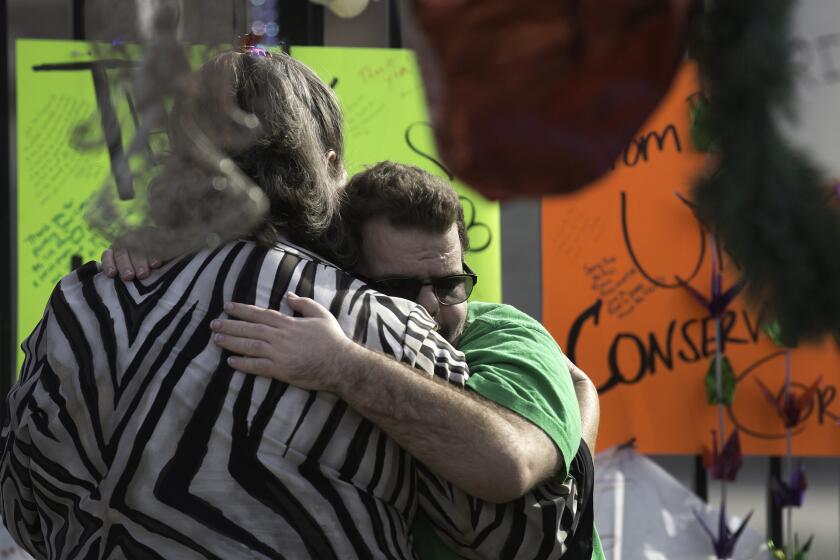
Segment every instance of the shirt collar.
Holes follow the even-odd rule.
[[[281,233],[277,238],[277,245],[282,246],[287,249],[291,249],[298,253],[308,257],[313,260],[318,261],[340,270],[340,267],[321,256],[305,248],[290,241],[286,235]]]

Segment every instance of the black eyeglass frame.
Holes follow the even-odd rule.
[[[468,300],[475,286],[478,282],[478,275],[464,262],[462,262],[464,273],[439,277],[426,282],[422,282],[415,278],[411,277],[397,276],[382,278],[376,280],[356,275],[363,281],[373,288],[386,295],[390,295],[382,284],[395,281],[409,281],[416,282],[418,286],[417,291],[414,298],[406,298],[414,301],[424,286],[431,285],[436,299],[442,306],[449,306],[458,305]],[[470,278],[473,284],[463,300],[456,302],[446,302],[438,293],[438,287],[436,283],[453,279],[454,278]],[[394,297],[402,297],[400,296],[391,296]]]

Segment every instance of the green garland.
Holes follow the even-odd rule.
[[[792,0],[768,0],[758,3],[735,0],[711,0],[697,27],[693,47],[709,102],[697,124],[706,130],[696,134],[718,154],[717,170],[696,182],[693,197],[701,217],[721,239],[725,248],[741,268],[750,300],[779,322],[786,346],[794,346],[800,339],[811,339],[840,327],[840,214],[836,204],[828,204],[822,175],[808,157],[787,143],[781,132],[777,119],[791,117],[792,75],[790,28]]]

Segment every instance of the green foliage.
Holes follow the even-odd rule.
[[[737,381],[730,363],[727,357],[723,356],[721,360],[721,380],[722,394],[718,394],[717,388],[716,367],[716,358],[713,356],[710,362],[705,379],[708,403],[711,404],[720,404],[731,405],[733,404]]]
[[[716,152],[717,148],[714,143],[714,139],[709,128],[709,117],[710,115],[709,104],[705,97],[701,97],[691,109],[690,118],[691,123],[690,132],[692,143],[695,149],[702,152]]]
[[[763,323],[762,328],[767,335],[775,345],[781,348],[785,348],[785,337],[782,336],[781,326],[777,320]]]
[[[792,64],[790,30],[792,0],[766,0],[759,9],[751,2],[712,1],[698,26],[693,47],[707,91],[708,109],[695,123],[707,129],[696,133],[708,145],[714,144],[719,157],[717,170],[697,182],[693,195],[700,218],[718,234],[725,249],[741,267],[749,299],[778,319],[784,346],[793,347],[799,339],[811,339],[840,327],[840,217],[835,204],[827,204],[822,176],[808,157],[788,144],[781,133],[776,119],[791,116]]]
[[[808,560],[808,556],[810,548],[813,542],[814,537],[812,534],[805,543],[800,546],[798,533],[794,538],[794,543],[791,560]],[[771,539],[767,544],[775,559],[780,560],[787,560],[787,552],[782,548],[776,546],[774,542]]]

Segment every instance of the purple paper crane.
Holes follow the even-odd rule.
[[[744,287],[744,281],[737,282],[724,291],[722,290],[723,278],[722,280],[721,268],[718,264],[718,251],[713,247],[711,251],[711,263],[712,267],[711,288],[711,297],[707,298],[681,278],[677,277],[677,279],[692,295],[696,300],[708,310],[711,317],[718,319],[722,317],[727,307]],[[684,197],[680,193],[673,193],[692,210],[699,221],[700,219],[696,205]]]
[[[795,470],[791,473],[787,482],[781,480],[774,476],[770,482],[770,489],[773,500],[777,507],[783,508],[788,507],[801,507],[803,502],[805,492],[808,486],[807,480],[805,475],[804,468],[800,462]]]
[[[737,542],[748,523],[753,513],[751,510],[734,533],[729,528],[726,521],[726,504],[724,499],[721,504],[718,526],[718,533],[717,538],[714,534],[703,518],[694,509],[693,513],[711,539],[717,559],[728,559],[732,557]]]
[[[674,191],[675,196],[682,202],[691,210],[695,217],[705,228],[705,224],[706,225],[700,217],[699,212],[697,205],[688,199],[678,192]]]
[[[743,461],[738,429],[735,429],[730,436],[724,445],[722,451],[718,451],[718,440],[716,431],[712,430],[713,441],[711,453],[705,446],[703,455],[704,465],[708,470],[712,479],[719,480],[735,481],[738,472],[742,466]]]
[[[717,264],[717,259],[716,252],[712,250],[712,266],[711,297],[707,298],[686,282],[679,278],[678,279],[681,283],[692,295],[695,299],[708,310],[710,317],[717,319],[721,318],[729,305],[744,287],[744,282],[740,280],[723,292],[722,285],[723,281],[721,272]]]
[[[810,404],[817,389],[822,380],[821,374],[814,383],[803,391],[797,398],[793,396],[792,391],[786,391],[784,385],[781,389],[775,396],[766,385],[757,378],[756,381],[766,398],[775,409],[777,413],[783,420],[786,428],[792,428],[798,425],[802,418],[803,411]]]

